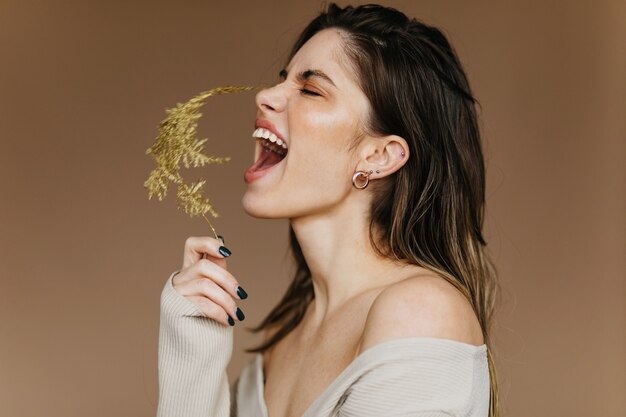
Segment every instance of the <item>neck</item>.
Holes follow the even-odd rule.
[[[369,223],[362,204],[342,204],[331,211],[321,214],[291,219],[291,224],[311,273],[315,297],[311,310],[313,325],[321,325],[325,319],[350,299],[369,290],[389,284],[399,279],[398,269],[404,264],[384,258],[377,254],[370,244]]]

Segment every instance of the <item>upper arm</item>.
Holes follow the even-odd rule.
[[[484,344],[480,325],[470,304],[463,294],[451,284],[439,277],[422,276],[407,279],[389,286],[379,294],[372,304],[367,317],[360,349],[361,352],[370,347],[389,340],[410,337],[429,337],[449,339],[476,345]]]

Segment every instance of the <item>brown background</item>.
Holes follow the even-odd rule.
[[[272,1],[258,2],[164,1],[122,2],[0,1],[0,182],[0,416],[151,416],[156,412],[159,294],[168,274],[179,267],[185,237],[210,234],[205,223],[176,211],[174,199],[161,203],[149,201],[142,185],[154,163],[143,153],[152,143],[165,108],[214,86],[229,84],[267,84],[275,81],[289,44],[319,9],[319,1]],[[494,331],[506,416],[622,416],[626,415],[625,292],[625,79],[626,2],[620,1],[475,2],[471,1],[390,1],[386,3],[444,29],[460,55],[482,107],[480,114],[488,169],[488,203],[486,235],[501,275],[503,301]],[[286,252],[287,222],[252,219],[242,211],[243,171],[252,161],[253,95],[247,94],[220,98],[207,105],[200,127],[213,154],[233,156],[231,164],[195,170],[188,178],[209,177],[211,198],[222,215],[215,224],[233,253],[229,266],[251,295],[243,304],[247,325],[257,324],[278,299],[290,278]],[[231,378],[252,358],[241,351],[256,340],[238,324]]]

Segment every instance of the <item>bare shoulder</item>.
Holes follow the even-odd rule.
[[[469,302],[460,291],[444,279],[435,275],[422,275],[405,279],[389,286],[379,293],[370,308],[366,321],[359,351],[361,352],[373,346],[390,340],[409,337],[431,337],[449,339],[475,345],[480,345],[484,344],[481,328],[477,318]]]

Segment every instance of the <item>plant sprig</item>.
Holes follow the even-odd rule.
[[[209,212],[214,218],[220,217],[207,197],[202,194],[206,179],[200,179],[187,185],[179,172],[182,165],[186,168],[204,166],[208,164],[222,164],[230,161],[231,157],[223,157],[209,156],[205,154],[203,148],[208,139],[198,139],[197,134],[198,120],[202,115],[199,110],[210,96],[248,91],[258,88],[245,86],[228,86],[214,88],[201,93],[184,103],[177,103],[176,107],[166,110],[167,116],[159,125],[159,133],[154,144],[146,150],[146,154],[152,155],[157,165],[144,183],[144,187],[148,190],[148,199],[156,196],[160,202],[167,196],[169,187],[172,183],[177,184],[177,197],[178,207],[192,217],[201,215],[208,222],[217,239],[217,233],[206,216]]]

